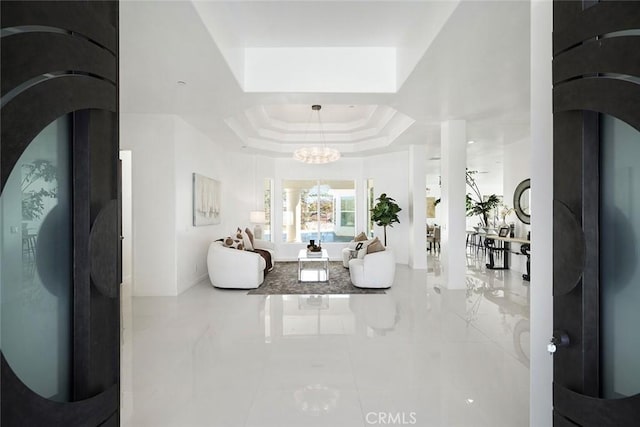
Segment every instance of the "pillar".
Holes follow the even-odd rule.
[[[465,249],[466,229],[466,210],[465,205],[466,183],[465,175],[466,167],[466,122],[462,120],[452,120],[441,123],[441,202],[443,214],[443,219],[441,227],[441,253],[440,257],[446,282],[446,287],[450,289],[466,289],[466,253]]]
[[[410,239],[409,262],[410,267],[414,269],[427,269],[426,240],[426,151],[424,145],[411,145],[409,148],[409,187],[410,191],[409,202]]]

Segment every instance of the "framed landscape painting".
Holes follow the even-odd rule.
[[[193,226],[200,226],[218,224],[221,222],[220,215],[220,183],[221,182],[193,172]]]

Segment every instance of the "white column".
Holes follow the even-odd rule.
[[[530,115],[532,171],[531,178],[531,241],[530,332],[530,426],[552,426],[552,401],[553,357],[546,352],[546,345],[552,334],[553,328],[552,266],[553,262],[553,130],[552,103],[552,37],[553,5],[551,1],[533,0],[531,4],[531,19],[530,32],[531,48],[530,75],[531,101]]]
[[[424,145],[411,145],[409,148],[409,185],[410,193],[409,202],[410,238],[409,265],[414,269],[427,269],[426,238],[426,151]]]
[[[290,217],[286,218],[283,218],[283,222],[286,228],[287,236],[287,243],[295,242],[300,228],[299,221],[300,223],[300,207],[299,205],[300,189],[285,189],[286,197],[286,211]]]
[[[443,214],[443,221],[441,231],[441,253],[440,257],[448,289],[465,289],[466,259],[465,245],[466,231],[466,211],[465,206],[466,182],[465,178],[466,162],[466,122],[462,120],[453,120],[441,123],[441,202]]]

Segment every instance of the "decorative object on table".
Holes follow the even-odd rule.
[[[382,193],[379,198],[375,199],[378,201],[371,211],[371,218],[376,224],[376,225],[384,227],[384,245],[387,246],[387,237],[386,232],[387,226],[392,227],[394,223],[400,223],[398,216],[398,213],[402,210],[398,205],[393,198],[387,197],[386,193]]]
[[[261,224],[264,224],[266,222],[265,213],[264,211],[250,211],[250,223],[254,224],[254,229],[253,233],[255,238],[262,239],[263,230]]]
[[[514,208],[509,208],[507,204],[502,204],[502,208],[500,210],[500,216],[502,220],[501,224],[499,225],[503,226],[507,226],[506,219],[509,215],[514,212]]]
[[[467,216],[469,217],[477,215],[481,220],[482,226],[486,227],[490,227],[489,219],[489,215],[501,202],[500,197],[494,194],[483,196],[479,189],[476,181],[473,176],[479,172],[466,170],[466,184],[472,191],[472,193],[466,193],[466,206]]]
[[[510,237],[513,238],[515,237],[515,223],[511,222],[510,224],[509,222],[510,233]]]
[[[321,105],[311,105],[312,113],[317,112],[317,119],[318,123],[317,128],[322,140],[322,145],[298,147],[293,154],[294,159],[307,164],[324,164],[336,161],[340,159],[340,153],[337,149],[326,146],[325,138],[322,126],[322,122],[320,116]],[[311,117],[310,117],[308,129],[311,127]]]
[[[530,224],[531,217],[530,216],[530,179],[526,179],[519,183],[514,192],[514,208],[517,216],[522,222],[526,224]]]
[[[500,227],[498,235],[500,236],[498,237],[507,237],[509,236],[510,228],[509,226],[503,226],[501,227]]]
[[[381,289],[363,289],[355,287],[351,282],[349,271],[343,267],[341,262],[329,261],[329,276],[330,278],[328,282],[312,282],[298,283],[297,278],[298,262],[279,262],[275,265],[273,270],[265,277],[264,282],[261,286],[248,292],[249,295],[270,295],[303,294],[309,295],[338,294],[383,294],[386,292]]]
[[[321,256],[322,252],[321,242],[318,242],[318,245],[315,244],[315,240],[311,239],[309,245],[307,245],[307,250],[308,256],[312,257],[315,256]]]
[[[220,215],[220,206],[221,202],[220,193],[220,183],[221,182],[193,172],[193,226],[200,226],[216,224],[220,224],[221,220]]]

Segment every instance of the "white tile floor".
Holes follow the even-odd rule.
[[[447,290],[436,258],[429,258],[429,273],[398,265],[394,286],[384,295],[290,296],[248,296],[245,291],[216,290],[206,282],[195,286],[178,297],[133,298],[131,303],[124,302],[122,408],[123,426],[315,427],[362,427],[372,425],[407,425],[437,427],[527,426],[529,408],[529,319],[528,288],[516,272],[485,271],[480,261],[468,258],[467,290]]]

